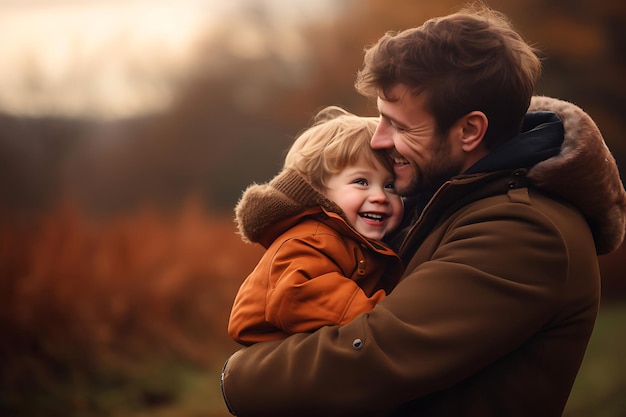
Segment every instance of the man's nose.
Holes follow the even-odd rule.
[[[390,149],[394,147],[392,132],[390,128],[384,120],[381,120],[370,141],[370,146],[374,149]]]

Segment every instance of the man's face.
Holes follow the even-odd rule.
[[[433,115],[425,110],[426,94],[413,95],[406,86],[399,84],[388,91],[387,97],[393,101],[384,100],[379,97],[377,103],[381,118],[380,122],[371,140],[371,146],[375,149],[387,149],[394,161],[394,170],[396,177],[395,185],[398,192],[405,196],[428,190],[435,190],[447,180],[452,177],[461,173],[464,162],[463,152],[450,133],[444,137],[437,135],[436,123]]]

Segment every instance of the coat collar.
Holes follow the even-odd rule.
[[[524,121],[521,134],[509,140],[480,160],[462,175],[454,178],[443,186],[430,201],[426,208],[432,207],[433,201],[445,196],[451,183],[462,185],[465,181],[479,187],[486,186],[475,179],[485,176],[485,181],[501,172],[505,175],[524,172],[528,185],[567,200],[579,209],[585,216],[593,234],[598,254],[607,254],[617,249],[623,241],[626,229],[626,193],[615,161],[595,123],[583,110],[571,103],[548,97],[537,96],[532,98],[528,113]],[[447,206],[439,201],[434,201],[439,208]],[[490,190],[484,190],[475,195],[481,195]],[[450,201],[454,206],[458,206],[459,202]]]

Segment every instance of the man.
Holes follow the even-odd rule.
[[[426,205],[415,204],[414,216],[399,248],[407,272],[392,293],[372,310],[344,326],[327,326],[311,334],[297,334],[278,342],[261,343],[235,353],[225,365],[222,380],[224,398],[231,411],[237,416],[561,416],[595,322],[599,300],[599,273],[596,255],[615,250],[623,241],[626,222],[626,195],[614,160],[593,121],[578,107],[556,99],[532,97],[541,62],[502,15],[485,8],[465,11],[430,21],[418,28],[384,36],[367,53],[356,83],[358,90],[377,99],[381,120],[370,145],[388,150],[395,163],[396,187],[411,204],[430,195]]]

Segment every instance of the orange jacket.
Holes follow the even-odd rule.
[[[239,343],[248,344],[281,338],[294,333],[311,331],[326,325],[346,324],[360,314],[371,310],[397,283],[402,273],[401,263],[396,253],[382,243],[367,239],[354,230],[341,215],[317,205],[272,224],[265,231],[265,235],[276,235],[276,229],[283,231],[271,243],[256,267],[243,283],[235,299],[230,318],[228,329],[230,336]],[[271,206],[272,198],[263,192],[261,199],[265,207]],[[248,193],[244,201],[253,197]],[[257,205],[254,212],[259,213]],[[252,187],[269,187],[256,185]]]

